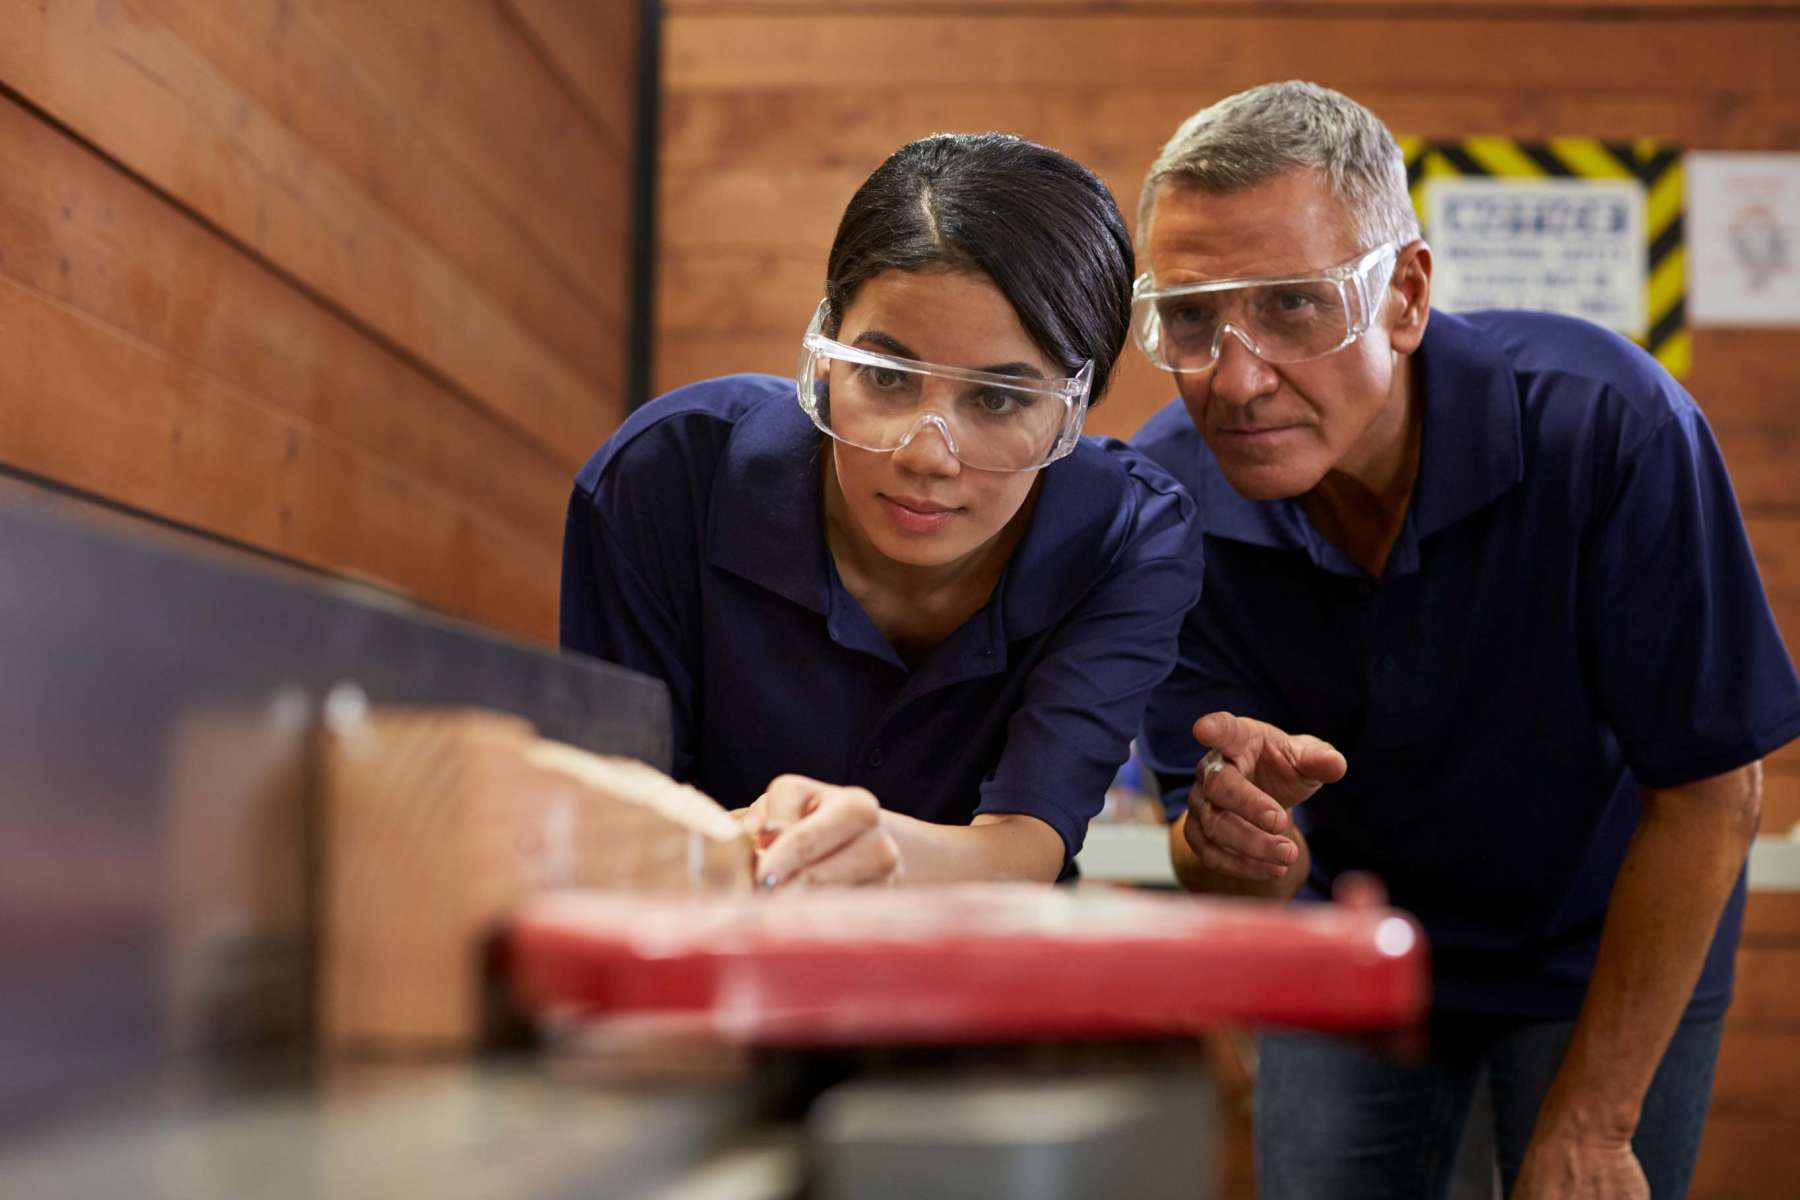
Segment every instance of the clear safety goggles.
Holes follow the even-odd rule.
[[[1068,454],[1078,442],[1088,404],[1092,378],[1091,361],[1068,379],[1041,379],[940,365],[900,358],[835,341],[821,334],[828,306],[822,301],[804,337],[797,378],[799,404],[820,430],[841,443],[876,452],[897,451],[928,430],[935,430],[958,460],[968,467],[994,471],[1036,470]]]
[[[1203,373],[1216,363],[1228,332],[1267,363],[1286,364],[1322,357],[1348,346],[1370,327],[1394,266],[1399,245],[1388,241],[1351,261],[1313,274],[1214,281],[1158,288],[1148,272],[1134,283],[1132,325],[1135,342],[1154,365],[1175,373]]]

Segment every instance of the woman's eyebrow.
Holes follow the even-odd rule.
[[[880,330],[864,330],[852,344],[877,349],[890,355],[915,361],[925,361],[902,341]],[[978,370],[986,373],[1036,379],[1046,378],[1040,368],[1026,362],[1015,361],[968,369]]]

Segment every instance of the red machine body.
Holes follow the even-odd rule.
[[[519,914],[510,930],[509,949],[514,981],[529,1012],[548,1017],[634,1017],[747,1045],[832,1045],[1128,1038],[1188,1033],[1223,1024],[1272,1025],[1350,1032],[1401,1028],[1423,1017],[1430,997],[1426,947],[1417,925],[1399,912],[1322,906],[1279,907],[1252,902],[1088,888],[987,884],[944,887],[665,897],[598,892],[550,894]]]

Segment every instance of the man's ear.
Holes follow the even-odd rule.
[[[1410,353],[1416,350],[1422,339],[1429,316],[1430,298],[1431,250],[1422,239],[1416,239],[1398,249],[1395,265],[1388,287],[1397,297],[1397,304],[1390,310],[1393,314],[1389,323],[1389,342],[1397,352]]]

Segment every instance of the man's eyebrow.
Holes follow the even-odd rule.
[[[864,330],[852,344],[878,349],[884,353],[915,361],[923,361],[920,356],[902,341],[880,330]],[[1027,362],[1014,361],[971,369],[994,374],[1041,380],[1045,377],[1041,369]]]

